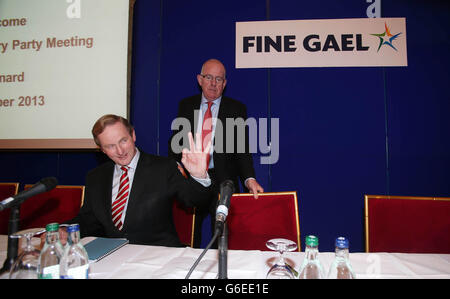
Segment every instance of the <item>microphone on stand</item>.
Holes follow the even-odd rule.
[[[216,211],[216,216],[215,231],[213,236],[207,247],[206,247],[190,269],[185,278],[188,279],[200,261],[217,238],[220,234],[219,245],[219,270],[218,279],[226,278],[226,274],[227,270],[226,266],[227,258],[227,229],[225,224],[226,218],[228,214],[228,209],[230,205],[230,199],[234,191],[234,183],[230,180],[226,180],[221,184],[220,189],[220,196],[218,204]]]
[[[219,234],[222,234],[227,215],[228,215],[228,210],[230,205],[230,201],[231,197],[234,192],[234,185],[232,181],[231,180],[227,180],[223,182],[222,183],[220,187],[220,196],[218,204],[216,211],[216,216],[215,231],[217,232],[218,230]]]
[[[31,197],[36,195],[50,190],[54,188],[58,183],[56,177],[47,177],[49,178],[44,178],[30,188],[21,192],[14,196],[6,199],[0,202],[0,211],[11,207],[8,229],[8,233],[7,256],[4,262],[3,266],[0,270],[0,273],[5,273],[3,272],[9,271],[16,259],[18,252],[18,238],[12,238],[11,235],[17,232],[19,229],[20,212],[19,207],[24,201]]]
[[[19,205],[29,198],[36,195],[50,190],[54,188],[58,183],[56,177],[48,177],[42,179],[37,183],[30,188],[23,191],[19,193],[12,197],[7,198],[0,202],[0,211],[15,206]]]

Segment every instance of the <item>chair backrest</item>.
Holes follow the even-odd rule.
[[[297,195],[296,191],[291,191],[287,192],[260,193],[258,199],[254,199],[253,194],[248,193],[232,194],[229,211],[227,218],[228,232],[228,248],[238,250],[269,250],[265,244],[269,239],[278,238],[283,238],[288,239],[297,243],[298,251],[301,251],[300,234]]]
[[[19,186],[19,183],[0,183],[0,201],[15,195],[17,194]],[[10,209],[7,209],[0,212],[0,234],[4,235],[8,234],[8,224],[10,212]]]
[[[191,247],[193,247],[194,237],[195,213],[195,208],[188,208],[184,207],[181,203],[176,200],[173,200],[173,204],[172,208],[173,219],[177,233],[181,243]]]
[[[84,186],[70,186],[58,185],[52,190],[37,195],[22,203],[20,210],[20,229],[24,229],[40,227],[44,227],[49,223],[56,222],[61,223],[71,219],[77,215],[84,200]],[[29,188],[34,185],[25,185],[25,189]]]
[[[397,196],[365,195],[365,210],[366,252],[392,252],[415,253],[450,253],[450,198]]]

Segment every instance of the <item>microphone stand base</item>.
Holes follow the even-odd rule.
[[[11,238],[11,235],[15,233],[19,230],[20,210],[20,206],[15,206],[10,208],[10,214],[8,230],[7,256],[4,262],[3,266],[0,270],[0,274],[7,272],[9,272],[13,265],[17,257],[18,253],[18,243],[19,243],[17,238]]]

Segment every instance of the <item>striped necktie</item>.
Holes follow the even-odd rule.
[[[212,114],[211,107],[213,103],[212,101],[207,102],[208,106],[203,119],[202,132],[202,150],[204,150],[209,142],[211,141],[212,129]],[[210,156],[209,152],[207,158],[206,169],[208,170],[209,166]]]
[[[123,170],[120,180],[119,190],[117,196],[112,205],[112,219],[115,226],[121,231],[123,224],[121,220],[123,211],[128,198],[130,186],[129,187],[128,168],[123,166],[121,168],[122,172]]]

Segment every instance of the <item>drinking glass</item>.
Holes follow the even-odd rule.
[[[11,268],[9,279],[38,279],[38,268],[40,251],[33,246],[32,241],[32,237],[46,231],[42,228],[33,228],[31,229],[25,230],[14,233],[11,237],[14,238],[24,238],[26,242],[26,245],[21,254],[19,255]]]
[[[266,278],[269,279],[294,279],[295,277],[292,270],[290,266],[286,264],[283,255],[284,252],[288,251],[292,251],[297,249],[297,244],[291,240],[279,238],[275,238],[277,239],[272,239],[266,242],[266,245],[269,249],[274,250],[279,252],[279,256],[275,264],[271,268],[268,272]]]

